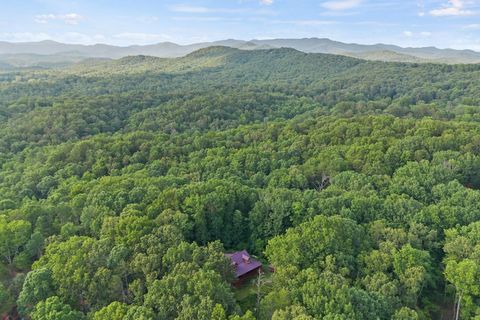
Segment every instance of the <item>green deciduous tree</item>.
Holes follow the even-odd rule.
[[[74,310],[67,304],[63,303],[59,297],[54,296],[40,302],[36,305],[34,310],[31,315],[32,320],[78,320],[85,319],[85,316],[81,312]]]
[[[7,221],[6,216],[0,216],[0,254],[4,260],[5,259],[8,264],[12,264],[14,257],[19,254],[20,250],[28,241],[30,237],[31,229],[31,225],[28,221],[20,220]]]

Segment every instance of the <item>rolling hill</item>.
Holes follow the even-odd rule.
[[[142,46],[136,45],[125,47],[121,47],[103,44],[87,45],[65,44],[52,41],[46,41],[27,43],[18,43],[0,42],[0,61],[14,68],[37,67],[44,68],[72,64],[86,58],[101,58],[116,59],[128,56],[143,55],[165,58],[183,57],[197,50],[213,46],[223,46],[246,50],[259,50],[279,48],[290,48],[307,53],[326,53],[346,56],[369,60],[402,62],[427,63],[465,64],[480,63],[480,53],[470,50],[439,49],[434,47],[414,48],[403,48],[398,46],[382,44],[368,45],[342,43],[328,39],[308,38],[304,39],[287,39],[255,40],[247,41],[230,39],[226,40],[183,45],[167,42]],[[11,63],[11,57],[22,53],[21,63]]]
[[[278,319],[448,319],[465,273],[469,290],[462,301],[462,319],[474,319],[480,302],[478,274],[480,238],[480,66],[368,61],[334,54],[307,53],[292,49],[243,50],[213,45],[174,59],[135,55],[107,61],[94,58],[60,69],[6,72],[0,75],[0,318],[100,320],[167,319],[265,320]],[[223,254],[245,249],[275,269],[275,273],[262,276],[249,287],[234,288],[232,263]],[[38,316],[45,309],[52,317]]]

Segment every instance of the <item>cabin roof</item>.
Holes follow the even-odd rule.
[[[261,267],[262,265],[260,262],[252,258],[246,250],[241,251],[227,254],[226,255],[231,261],[235,268],[235,276],[238,278],[252,271]]]

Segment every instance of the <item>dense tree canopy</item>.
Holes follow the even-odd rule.
[[[480,122],[480,66],[368,62],[345,57],[302,53],[287,49],[248,52],[224,48],[208,48],[179,59],[168,60],[145,57],[130,57],[115,61],[55,70],[4,74],[0,81],[0,313],[18,313],[27,319],[216,319],[221,320],[286,319],[438,319],[458,311],[462,319],[480,318]],[[276,269],[271,284],[265,287],[254,308],[240,301],[232,285],[233,269],[224,253],[245,248]]]

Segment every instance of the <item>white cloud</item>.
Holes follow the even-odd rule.
[[[472,24],[464,26],[464,29],[479,30],[480,30],[480,24]]]
[[[274,2],[274,0],[260,0],[260,4],[267,5],[272,5]]]
[[[422,17],[425,16],[425,7],[424,0],[417,0],[417,6],[419,10],[418,15],[418,16]]]
[[[84,19],[84,17],[76,13],[69,13],[67,14],[58,14],[60,15],[52,14],[46,14],[36,15],[34,20],[35,22],[45,24],[51,21],[55,20],[62,21],[67,24],[73,25],[77,25],[78,23]]]
[[[415,37],[415,38],[424,37],[428,37],[432,36],[432,33],[428,31],[423,31],[418,33],[410,31],[404,31],[403,34],[406,37],[410,38]]]
[[[329,10],[338,11],[351,9],[359,6],[362,2],[362,0],[336,0],[334,1],[329,1],[322,3],[322,7],[323,7]]]
[[[272,15],[276,13],[271,10],[266,8],[260,9],[236,8],[207,7],[203,6],[196,6],[180,4],[181,5],[174,5],[169,7],[170,11],[178,13],[193,14],[229,14],[242,14],[265,15]],[[263,0],[262,3],[266,5],[274,4],[274,0]]]
[[[466,16],[475,14],[473,11],[468,9],[467,6],[467,2],[463,0],[448,0],[448,4],[444,4],[441,8],[435,9],[430,11],[430,15],[439,17],[446,16]]]

